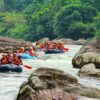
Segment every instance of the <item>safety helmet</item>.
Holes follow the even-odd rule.
[[[33,50],[33,47],[30,47],[30,50]]]
[[[19,48],[22,50],[24,50],[24,47]]]

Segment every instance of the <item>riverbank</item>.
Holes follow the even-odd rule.
[[[1,36],[0,37],[0,53],[5,52],[10,52],[18,50],[20,47],[25,46],[25,44],[29,44],[32,45],[32,43],[31,42],[18,39],[14,39]]]

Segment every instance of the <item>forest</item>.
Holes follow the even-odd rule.
[[[31,41],[35,41],[44,37],[47,37],[51,39],[57,38],[61,38],[65,37],[66,38],[70,38],[76,40],[82,38],[89,40],[90,39],[100,39],[100,0],[0,0],[0,35],[2,36],[14,38],[27,40]]]

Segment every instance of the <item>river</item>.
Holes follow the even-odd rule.
[[[40,56],[39,55],[39,59],[31,60],[23,60],[23,62],[25,65],[29,65],[33,67],[34,68],[30,69],[23,68],[23,72],[21,73],[11,73],[13,72],[5,73],[0,73],[0,100],[15,100],[16,96],[18,93],[20,85],[25,81],[27,81],[28,76],[36,69],[40,67],[43,67],[54,68],[62,70],[66,72],[68,72],[74,76],[78,78],[78,82],[84,85],[84,86],[93,87],[100,89],[100,80],[96,79],[88,78],[82,78],[78,77],[78,69],[72,67],[71,61],[73,57],[78,51],[82,46],[76,45],[66,45],[66,47],[70,48],[69,52],[67,52],[63,54],[44,54],[43,52],[39,52]],[[97,99],[88,98],[84,97],[80,97],[82,98],[78,100],[95,100]]]

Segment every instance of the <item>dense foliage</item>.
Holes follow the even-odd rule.
[[[100,39],[100,1],[98,0],[0,0],[0,35],[16,38],[22,38],[26,40],[29,40],[34,41],[41,38],[45,37],[49,37],[51,39],[55,38],[59,38],[63,37],[75,39],[76,40],[80,38],[88,39],[89,38],[93,38]]]

